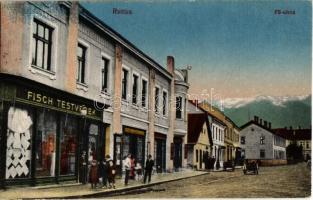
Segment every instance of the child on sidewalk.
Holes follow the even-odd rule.
[[[98,174],[97,161],[95,160],[94,159],[91,163],[91,165],[89,175],[89,181],[91,184],[91,189],[95,188],[97,187],[98,179],[99,181]]]
[[[142,179],[142,175],[143,177],[142,172],[142,167],[140,163],[137,163],[135,168],[136,172],[137,181],[143,180]]]

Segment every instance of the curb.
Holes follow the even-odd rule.
[[[165,183],[182,180],[186,179],[200,176],[205,175],[210,173],[208,172],[204,172],[206,173],[191,176],[168,180],[156,182],[154,183],[139,185],[123,188],[121,188],[113,190],[96,192],[97,193],[78,195],[65,196],[59,197],[52,197],[44,198],[46,197],[41,197],[41,199],[71,199],[84,198],[103,197],[110,197],[119,195],[123,192],[126,192],[136,190],[153,186]]]

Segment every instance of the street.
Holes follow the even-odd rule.
[[[259,197],[259,198],[268,197],[279,197],[283,198],[288,197],[306,197],[310,196],[311,182],[311,175],[310,170],[303,162],[302,164],[271,167],[261,167],[258,175],[243,175],[242,170],[238,169],[234,172],[215,172],[208,174],[183,180],[166,183],[151,187],[146,189],[147,192],[143,192],[136,194],[132,194],[116,196],[109,198],[217,198],[221,197],[228,198]]]

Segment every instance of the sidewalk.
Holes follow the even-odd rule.
[[[152,175],[152,180],[150,184],[143,184],[139,181],[131,180],[126,188],[122,179],[116,179],[116,189],[100,189],[102,188],[92,189],[90,188],[90,184],[84,185],[79,184],[75,183],[63,185],[62,184],[56,185],[45,186],[27,187],[12,187],[5,190],[0,190],[0,199],[10,199],[33,198],[77,198],[90,197],[111,195],[116,193],[120,193],[131,190],[138,189],[162,183],[196,176],[206,174],[209,172],[199,171],[194,171],[185,169],[185,170],[179,172],[159,174]]]

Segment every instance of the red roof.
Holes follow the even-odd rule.
[[[199,114],[188,114],[188,139],[187,143],[193,143],[193,144],[197,143],[199,137],[203,127],[203,124],[206,123],[208,131],[208,135],[210,135],[210,129],[208,125],[208,121],[207,116],[205,113],[201,113]],[[210,139],[209,137],[208,139]]]
[[[273,132],[274,130],[276,134],[286,139],[291,140],[311,140],[311,129],[294,129],[280,128],[276,128],[278,129],[273,129]]]

